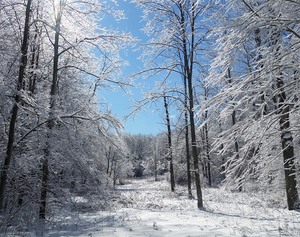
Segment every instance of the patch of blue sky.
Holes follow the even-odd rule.
[[[164,110],[161,103],[150,103],[133,115],[124,120],[134,109],[134,101],[138,101],[142,100],[144,93],[152,89],[155,85],[155,81],[160,80],[159,76],[145,79],[141,77],[135,77],[135,84],[140,84],[143,86],[127,88],[130,90],[124,90],[120,88],[115,88],[115,90],[99,90],[98,95],[107,102],[110,108],[112,115],[116,115],[119,119],[124,121],[125,128],[128,133],[135,134],[148,134],[155,135],[166,130],[164,123]],[[137,8],[135,4],[128,1],[117,1],[118,6],[114,6],[115,9],[122,10],[124,11],[126,19],[115,21],[111,16],[106,16],[100,21],[101,26],[121,32],[131,33],[133,37],[138,38],[142,43],[146,43],[148,39],[146,35],[141,30],[143,27],[142,16],[142,11]],[[122,70],[122,74],[126,76],[139,72],[143,69],[143,62],[138,58],[142,52],[141,50],[135,50],[138,46],[120,52],[121,58],[129,62]]]

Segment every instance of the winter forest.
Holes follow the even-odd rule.
[[[300,236],[299,190],[300,174],[300,0],[132,0],[131,4],[140,9],[143,19],[143,33],[150,39],[143,43],[134,34],[114,29],[101,23],[107,18],[120,22],[127,17],[116,1],[80,0],[0,0],[0,179],[0,236],[217,236]],[[125,131],[121,120],[112,114],[106,103],[99,95],[104,90],[119,88],[125,92],[139,86],[136,80],[155,80],[155,86],[145,92],[142,99],[132,102],[132,109],[128,116],[132,116],[153,102],[163,107],[165,131],[155,135],[134,135]],[[144,67],[128,76],[122,70],[129,65],[125,55],[137,49]]]

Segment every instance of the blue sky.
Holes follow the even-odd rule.
[[[164,124],[164,111],[161,103],[155,104],[146,107],[137,114],[128,118],[124,124],[127,131],[132,134],[150,134],[155,135],[167,129]],[[132,112],[132,99],[141,100],[144,92],[148,91],[154,84],[155,80],[159,80],[161,78],[149,78],[147,79],[137,79],[136,82],[145,84],[143,88],[130,88],[132,95],[126,94],[123,90],[119,89],[115,91],[99,91],[101,97],[103,96],[109,104],[113,115],[115,115],[121,120],[126,116]],[[116,9],[123,9],[127,19],[118,22],[108,21],[103,22],[110,22],[112,28],[121,31],[126,31],[131,33],[135,37],[139,38],[142,42],[146,42],[147,38],[141,30],[145,22],[141,22],[142,10],[135,7],[137,6],[129,1],[119,0]],[[130,49],[127,53],[122,55],[124,59],[128,61],[130,65],[122,70],[125,75],[136,72],[143,68],[143,63],[138,58],[142,51],[134,51]],[[109,24],[106,28],[110,28]]]

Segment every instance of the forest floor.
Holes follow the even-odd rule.
[[[240,236],[244,237],[249,236],[300,236],[300,212],[287,210],[282,208],[269,207],[274,205],[267,198],[260,195],[245,193],[235,193],[215,188],[204,188],[203,193],[205,210],[201,210],[197,209],[197,200],[186,197],[186,188],[179,186],[173,194],[170,190],[168,182],[164,180],[156,182],[151,178],[147,179],[129,180],[123,185],[117,187],[113,194],[115,203],[114,210],[97,212],[81,213],[77,213],[69,218],[65,218],[59,227],[48,228],[43,231],[43,236],[50,237],[74,236],[79,237],[85,237],[116,236],[120,237],[139,236],[156,237],[165,236],[173,237]],[[22,236],[40,236],[37,232],[28,233]],[[17,235],[6,235],[9,236],[19,236]]]

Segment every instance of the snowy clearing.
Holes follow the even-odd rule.
[[[295,211],[290,211],[283,209],[267,207],[267,203],[248,193],[233,193],[218,189],[208,188],[203,190],[204,201],[206,210],[204,211],[196,209],[196,200],[191,200],[186,197],[185,187],[177,187],[176,193],[170,193],[167,181],[154,182],[153,179],[143,179],[141,180],[129,180],[126,185],[119,186],[114,194],[115,210],[90,213],[74,213],[74,215],[57,222],[56,226],[45,228],[42,232],[41,230],[21,235],[12,234],[7,236],[41,236],[43,231],[43,236],[51,237],[72,236],[76,236],[80,237],[87,236],[95,237],[102,236],[116,236],[120,237],[139,236],[173,236],[171,237],[223,236],[300,236],[300,213]]]

